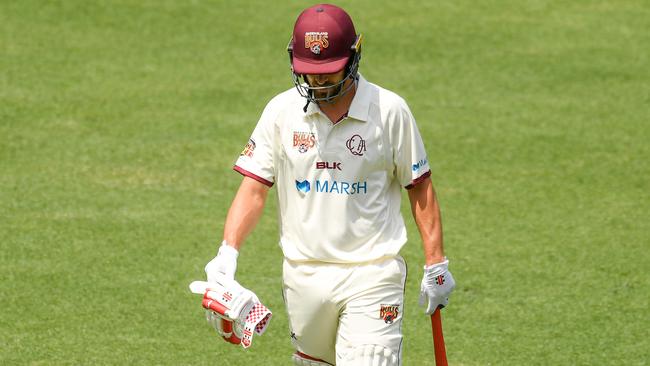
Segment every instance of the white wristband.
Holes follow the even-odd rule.
[[[424,275],[427,277],[432,277],[432,278],[437,276],[443,274],[448,271],[448,267],[449,261],[446,257],[444,257],[444,261],[426,266],[425,264],[424,269]]]
[[[449,262],[449,260],[445,256],[443,260],[444,261],[437,263],[436,263],[429,265],[425,265],[424,268],[425,272],[429,272],[440,269],[441,268],[444,270],[446,270],[448,266]]]
[[[228,245],[224,241],[219,249],[216,257],[214,258],[206,265],[205,270],[208,282],[219,282],[218,277],[224,275],[229,279],[233,279],[236,272],[237,266],[238,251],[235,248]]]
[[[222,255],[233,258],[236,260],[239,254],[238,250],[231,246],[224,240],[223,240],[221,244],[221,246],[218,251],[218,255]]]

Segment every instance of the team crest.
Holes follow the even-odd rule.
[[[395,319],[399,316],[399,304],[391,304],[387,305],[385,304],[381,304],[380,307],[380,318],[383,319],[386,324],[392,324]]]
[[[305,48],[310,49],[312,53],[318,55],[325,49],[329,47],[328,32],[305,32]]]
[[[353,155],[359,156],[363,156],[363,155],[366,150],[366,146],[365,141],[360,135],[356,134],[346,141],[346,146],[350,151]]]
[[[311,148],[315,146],[316,140],[315,134],[310,132],[298,132],[294,131],[293,136],[293,148],[297,148],[300,153],[305,153]]]
[[[249,141],[241,153],[240,156],[243,156],[252,157],[255,149],[256,148],[256,144],[254,140],[253,139],[249,139]]]

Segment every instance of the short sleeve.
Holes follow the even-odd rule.
[[[233,169],[242,174],[258,181],[268,186],[272,186],[275,180],[275,175],[274,156],[273,152],[274,146],[274,127],[277,114],[274,110],[273,101],[271,101],[265,108],[251,136],[237,160]]]
[[[393,161],[395,168],[397,177],[401,186],[409,189],[431,175],[429,163],[424,145],[415,120],[406,102],[400,99],[391,114],[393,118],[391,129],[391,141],[393,148]]]

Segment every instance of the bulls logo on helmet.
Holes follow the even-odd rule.
[[[309,48],[313,54],[320,55],[322,50],[328,48],[329,44],[328,37],[328,32],[305,32],[305,48]]]

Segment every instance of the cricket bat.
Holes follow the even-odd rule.
[[[448,366],[444,341],[442,329],[442,324],[440,312],[441,307],[438,307],[431,316],[431,321],[433,337],[434,351],[435,360],[436,366]]]

